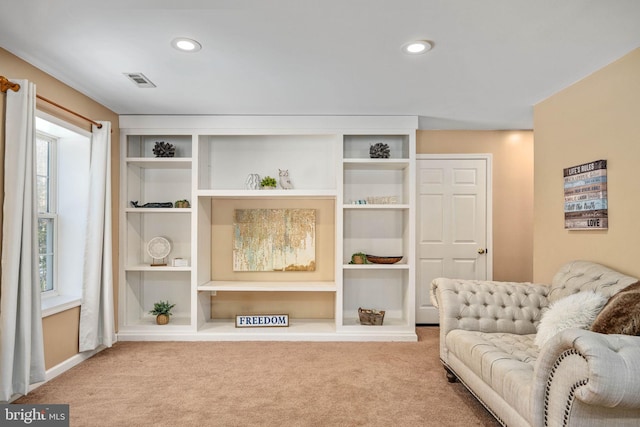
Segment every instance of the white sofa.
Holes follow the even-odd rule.
[[[594,263],[585,261],[573,261],[563,266],[554,277],[550,285],[539,284],[465,280],[438,278],[431,283],[431,301],[439,309],[440,325],[440,357],[450,381],[460,380],[485,406],[502,425],[509,426],[640,426],[640,337],[616,334],[602,334],[583,329],[569,328],[556,334],[540,348],[534,342],[542,314],[550,304],[576,292],[593,290],[608,298],[639,280]]]

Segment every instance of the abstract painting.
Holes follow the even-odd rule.
[[[315,271],[315,232],[316,214],[314,209],[235,209],[234,214],[234,230],[233,271]]]

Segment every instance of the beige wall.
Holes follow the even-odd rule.
[[[212,280],[225,280],[270,281],[274,280],[291,281],[335,281],[335,200],[258,200],[221,199],[211,202],[215,204],[212,220]],[[316,209],[316,270],[312,272],[233,272],[232,252],[228,249],[233,247],[233,214],[235,209],[287,209]],[[293,317],[316,318],[333,318],[335,310],[334,292],[285,292],[263,293],[237,292],[218,292],[211,299],[214,318],[232,318],[237,314],[286,313]]]
[[[43,318],[43,329],[45,353],[45,365],[47,369],[55,366],[61,363],[77,354],[79,350],[79,327],[80,307],[76,307],[69,310],[50,316]]]
[[[638,175],[640,160],[640,49],[636,49],[624,57],[536,105],[534,109],[535,149],[535,193],[534,280],[548,282],[561,264],[574,259],[593,260],[640,278],[640,264],[638,260],[637,242],[640,237],[640,226],[636,206],[640,209]],[[564,229],[563,214],[563,168],[599,159],[607,159],[609,229],[597,231],[568,231]]]
[[[110,121],[112,125],[112,174],[114,178],[112,183],[113,199],[112,213],[113,221],[113,240],[114,248],[118,248],[118,231],[117,222],[118,218],[119,158],[119,136],[118,117],[115,113],[8,52],[0,47],[0,74],[11,79],[27,79],[36,84],[38,94],[78,113],[94,120],[101,120]],[[78,308],[51,316],[43,320],[45,339],[45,356],[47,369],[77,353],[79,310]],[[90,125],[85,121],[38,100],[37,108],[85,129],[90,130]],[[4,188],[4,99],[5,95],[1,93],[0,98],[0,168],[0,188]],[[115,292],[114,298],[117,304],[117,265],[114,265],[113,272]],[[117,263],[117,251],[114,250],[114,259]],[[0,205],[2,194],[0,190]]]
[[[526,281],[533,279],[533,133],[529,131],[436,131],[422,130],[417,132],[417,154],[459,154],[492,153],[493,162],[493,280]]]

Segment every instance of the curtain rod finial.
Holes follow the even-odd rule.
[[[20,89],[20,85],[16,83],[14,83],[10,81],[5,77],[4,76],[0,76],[0,91],[4,93],[5,93],[10,89],[16,92]]]

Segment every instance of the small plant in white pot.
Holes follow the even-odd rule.
[[[266,189],[275,189],[277,184],[275,178],[269,176],[265,176],[261,181],[261,188]]]
[[[164,325],[169,323],[170,316],[172,315],[171,311],[175,304],[170,304],[169,301],[161,301],[154,303],[154,308],[148,313],[156,315],[156,323],[159,325]]]

